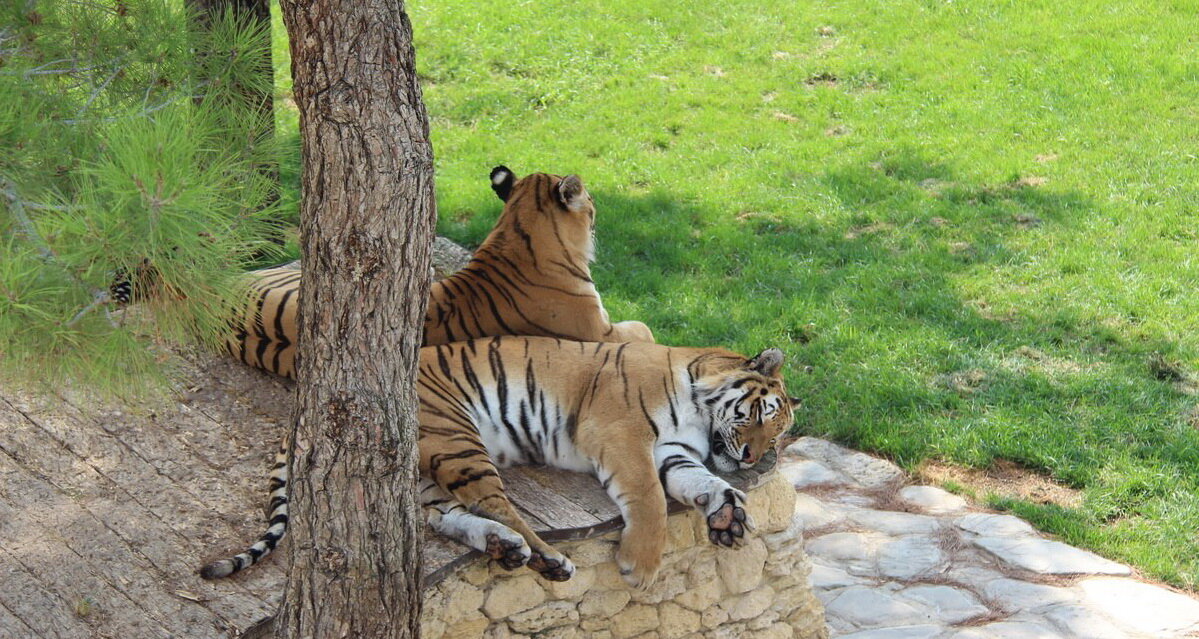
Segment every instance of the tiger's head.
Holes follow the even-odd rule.
[[[746,361],[741,365],[702,381],[704,402],[713,413],[714,425],[711,444],[713,462],[718,469],[725,472],[754,466],[769,451],[775,448],[779,437],[794,424],[793,411],[801,402],[787,394],[781,374],[784,353],[776,348],[771,348]]]
[[[592,198],[577,175],[560,176],[541,173],[534,173],[518,179],[510,169],[502,165],[494,168],[490,175],[492,189],[505,204],[500,218],[488,241],[501,238],[509,244],[520,242],[533,254],[545,251],[556,253],[567,252],[571,258],[590,263],[594,256],[594,233],[596,212]],[[544,238],[544,242],[538,243],[539,238]]]

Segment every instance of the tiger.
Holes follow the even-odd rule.
[[[643,589],[655,582],[666,541],[667,496],[696,509],[705,518],[710,542],[727,548],[741,544],[754,525],[746,510],[746,496],[703,465],[709,457],[720,472],[751,467],[776,446],[779,436],[792,425],[799,400],[788,396],[782,376],[783,352],[772,347],[751,358],[721,349],[680,348],[648,343],[569,342],[551,337],[490,337],[422,348],[418,372],[420,495],[426,521],[433,530],[490,556],[509,571],[525,565],[552,581],[568,581],[575,569],[569,558],[541,539],[519,514],[505,493],[496,467],[534,464],[593,474],[619,509],[625,523],[616,557],[622,576],[632,586]],[[200,572],[207,579],[222,578],[251,566],[274,549],[287,527],[287,467],[283,451],[271,475],[271,526],[250,549],[234,557],[209,563]]]
[[[518,180],[512,171],[502,164],[490,172],[490,186],[505,206],[496,224],[464,268],[432,285],[423,328],[423,345],[434,345],[496,335],[532,335],[582,341],[625,342],[654,342],[653,333],[640,321],[611,322],[593,282],[589,264],[594,260],[594,232],[596,211],[592,198],[577,175],[558,176],[536,172]],[[298,290],[302,272],[290,265],[249,272],[243,280],[251,298],[224,341],[228,351],[244,363],[289,378],[295,378]]]

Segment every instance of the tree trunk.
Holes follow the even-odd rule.
[[[428,276],[435,217],[432,156],[427,118],[415,71],[411,26],[401,0],[366,0],[351,2],[284,0],[281,4],[290,36],[295,96],[299,108],[303,158],[301,224],[304,277],[300,292],[298,394],[293,441],[301,443],[292,464],[289,578],[275,633],[290,638],[419,636],[422,519],[416,493],[417,441],[415,378],[428,288]]]

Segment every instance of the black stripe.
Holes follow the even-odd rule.
[[[659,479],[664,489],[667,485],[667,475],[676,468],[681,467],[703,467],[693,460],[682,455],[672,455],[665,458],[659,468]]]
[[[651,416],[645,404],[643,392],[639,389],[639,402],[643,414],[651,426],[656,440],[659,435],[659,429]]]
[[[498,477],[498,473],[492,468],[484,468],[484,469],[471,473],[466,474],[459,479],[445,486],[446,490],[452,492],[469,484],[488,477]]]
[[[429,468],[430,472],[435,472],[444,462],[454,460],[464,459],[472,457],[483,456],[487,456],[487,451],[475,449],[473,450],[468,449],[454,453],[441,453],[431,456],[429,464]]]
[[[298,287],[284,292],[282,299],[277,306],[277,311],[274,320],[274,324],[278,345],[273,359],[271,371],[279,374],[280,358],[284,351],[293,345],[289,339],[288,339],[284,330],[283,319],[287,309],[289,301],[298,290]]]

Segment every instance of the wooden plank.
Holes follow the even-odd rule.
[[[432,532],[427,527],[424,534],[422,549],[422,558],[424,577],[424,587],[429,588],[435,585],[464,565],[485,556],[479,552]]]
[[[184,592],[203,601],[193,603],[204,607],[228,627],[244,625],[267,613],[271,607],[239,585],[219,587],[199,579],[194,573],[204,549],[196,548],[195,542],[171,527],[154,514],[154,508],[144,502],[159,491],[131,493],[138,488],[118,485],[85,460],[71,453],[69,447],[53,439],[30,418],[13,419],[7,403],[0,402],[0,422],[6,426],[0,434],[0,449],[64,494],[105,528],[123,541],[133,554],[147,561],[155,578],[167,592]],[[196,513],[203,510],[199,504],[188,504],[183,507]]]
[[[4,601],[0,599],[0,637],[10,637],[14,638],[23,637],[34,637],[37,633],[6,607]],[[47,639],[53,639],[47,635],[42,635]],[[61,637],[61,634],[56,634],[52,637]]]
[[[205,477],[194,470],[172,474],[169,469],[183,465],[187,457],[178,450],[178,445],[168,440],[152,421],[106,407],[97,407],[88,414],[70,403],[43,403],[31,404],[10,398],[6,403],[40,428],[56,442],[118,484],[131,487],[131,492],[153,497],[155,492],[168,500],[157,514],[174,527],[178,527],[194,517],[196,505],[210,503],[224,492],[224,486],[215,486]],[[150,442],[139,446],[137,442]]]
[[[239,624],[251,622],[237,616],[263,606],[273,607],[281,592],[282,568],[269,559],[263,566],[215,589],[193,573],[204,561],[242,550],[265,529],[261,509],[253,507],[266,501],[266,474],[273,450],[232,452],[225,469],[211,469],[197,463],[186,481],[160,469],[164,461],[173,465],[188,463],[188,456],[151,418],[128,411],[119,412],[105,405],[89,406],[89,413],[72,404],[32,405],[12,401],[12,405],[67,450],[80,457],[79,466],[90,467],[126,491],[132,501],[145,510],[135,520],[157,519],[176,533],[175,551],[183,556],[188,565],[173,572],[174,582],[186,591],[204,593],[203,597],[225,597],[222,593],[239,592],[265,602],[244,610],[236,605],[232,613]],[[176,419],[187,422],[204,419],[195,414],[178,414],[160,405],[158,419]],[[114,435],[112,422],[120,422],[121,436]],[[126,436],[128,432],[141,433],[135,438]],[[126,439],[137,439],[137,445],[130,445]]]
[[[525,509],[534,513],[539,522],[529,521],[537,532],[561,529],[570,529],[595,525],[601,521],[598,517],[580,507],[557,490],[548,488],[523,469],[513,472],[501,473],[506,493],[512,501]]]
[[[43,637],[47,639],[82,637],[91,635],[91,629],[76,616],[77,612],[75,606],[48,590],[8,552],[0,546],[0,637]],[[3,613],[7,613],[10,617],[6,620]],[[81,608],[79,612],[88,612]]]
[[[111,567],[137,566],[120,542],[102,533],[63,497],[46,484],[17,467],[8,456],[0,453],[0,535],[5,541],[5,549],[24,569],[37,576],[46,588],[57,593],[67,602],[94,601],[98,631],[115,636],[158,637],[185,636],[188,629],[167,618],[177,611],[178,606],[157,607],[162,597],[154,597],[145,589],[146,583],[128,584],[125,580],[137,577],[137,572],[128,570],[118,575]]]
[[[606,521],[620,516],[619,508],[611,499],[596,478],[586,474],[564,471],[552,468],[531,466],[519,469],[526,477],[547,489],[557,492],[573,502],[574,506],[587,512],[600,521]]]
[[[22,445],[17,436],[25,438],[26,458],[46,464],[59,463],[63,468],[50,474],[100,490],[94,483],[95,478],[104,478],[104,486],[144,508],[147,514],[161,521],[179,534],[180,550],[190,549],[200,553],[212,550],[204,540],[216,530],[229,527],[223,520],[206,516],[206,512],[229,501],[232,488],[240,488],[247,500],[252,493],[265,494],[264,484],[265,470],[259,479],[257,492],[250,489],[250,472],[249,463],[238,468],[206,471],[197,481],[183,483],[161,472],[143,455],[68,404],[29,406],[13,401],[0,401],[0,421],[8,423],[12,432],[0,435],[0,442],[8,441],[11,446]],[[122,415],[132,428],[148,431],[159,430],[154,422],[131,415]],[[186,457],[171,440],[163,440],[155,453],[165,457]],[[37,436],[20,427],[27,421],[47,439],[44,443],[37,443]],[[195,494],[196,487],[208,487],[215,502]],[[261,463],[263,469],[270,462],[264,451]],[[246,485],[231,488],[230,483],[236,479]],[[17,415],[4,411],[6,406],[18,410]],[[51,454],[60,449],[67,457]]]

